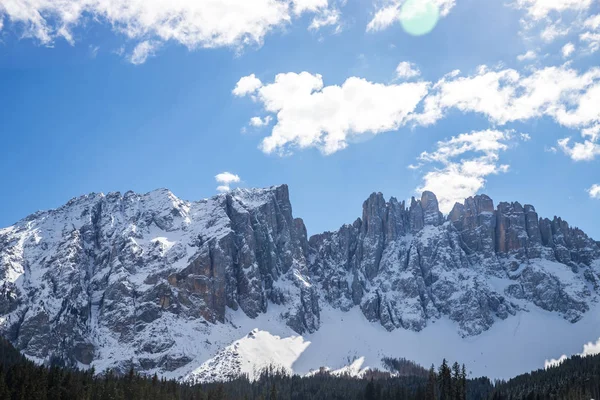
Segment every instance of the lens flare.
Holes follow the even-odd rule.
[[[432,0],[407,0],[402,6],[400,14],[400,21],[404,30],[411,35],[418,36],[424,35],[432,31],[438,22],[440,13],[439,8]]]

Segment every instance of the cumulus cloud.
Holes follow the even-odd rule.
[[[518,61],[520,61],[533,60],[537,58],[537,55],[535,51],[530,50],[525,53],[518,56],[517,57]]]
[[[561,51],[564,58],[567,58],[571,56],[575,50],[575,46],[573,43],[569,42],[562,47]]]
[[[558,144],[562,151],[570,157],[575,161],[589,161],[593,160],[596,156],[600,155],[600,145],[591,141],[587,140],[583,142],[576,142],[570,145],[570,138],[565,138],[558,141]]]
[[[600,89],[600,68],[593,68],[582,74],[565,66],[536,69],[526,76],[513,69],[492,70],[482,65],[474,75],[463,77],[454,72],[436,83],[433,93],[426,98],[423,117],[429,117],[431,123],[442,117],[447,109],[456,108],[464,112],[473,112],[482,114],[495,123],[502,124],[544,116],[550,116],[563,125],[576,128],[585,126],[599,119],[597,107],[591,107],[590,101],[596,100],[597,93]]]
[[[600,102],[600,68],[594,67],[583,73],[564,65],[557,67],[547,67],[533,70],[530,74],[524,75],[513,69],[492,70],[484,66],[479,68],[475,75],[460,77],[456,71],[443,78],[434,85],[431,93],[425,98],[422,112],[414,117],[417,122],[423,124],[431,124],[442,118],[451,109],[485,115],[492,123],[503,125],[510,122],[523,121],[546,116],[552,118],[559,124],[568,128],[583,130],[581,134],[590,136],[585,143],[575,143],[572,147],[568,146],[569,140],[562,140],[560,145],[563,150],[575,160],[591,159],[598,155],[598,136],[588,135],[600,122],[600,110],[597,106]]]
[[[474,74],[463,76],[460,71],[452,71],[434,83],[422,80],[397,84],[374,83],[358,77],[350,77],[340,86],[335,85],[325,86],[321,75],[306,72],[278,74],[273,82],[264,84],[253,75],[241,78],[232,93],[237,96],[251,95],[276,122],[269,137],[264,139],[261,148],[265,153],[285,152],[293,147],[303,148],[316,147],[327,155],[346,147],[349,141],[357,136],[397,130],[405,126],[415,127],[434,124],[453,110],[481,115],[497,126],[546,117],[567,128],[580,130],[585,141],[573,143],[564,139],[559,144],[562,150],[575,160],[592,159],[599,154],[600,120],[600,67],[594,67],[582,73],[566,65],[535,68],[524,74],[514,69],[492,69],[481,65]]]
[[[256,127],[260,127],[267,126],[271,122],[272,118],[271,116],[267,116],[264,118],[256,117],[252,117],[250,120],[250,125]]]
[[[374,134],[397,129],[405,125],[410,115],[427,92],[428,83],[423,82],[395,84],[388,85],[370,82],[364,79],[355,77],[348,78],[341,86],[333,85],[325,86],[321,75],[304,72],[278,74],[272,83],[260,86],[250,85],[255,91],[240,89],[237,95],[256,93],[256,98],[263,106],[266,112],[276,114],[277,122],[273,128],[270,136],[264,139],[260,147],[266,153],[284,153],[294,147],[304,148],[315,147],[319,149],[325,154],[330,154],[344,148],[350,138],[361,135]],[[252,76],[241,78],[236,87],[245,87],[245,83],[253,81]]]
[[[378,1],[376,2],[377,9],[373,17],[367,26],[367,32],[373,32],[380,31],[385,29],[396,23],[400,22],[402,16],[401,13],[401,7],[405,0],[390,0],[383,2]],[[441,17],[447,16],[456,3],[456,0],[430,0],[439,7]]]
[[[238,175],[228,172],[223,172],[216,175],[215,178],[216,182],[221,185],[217,186],[217,191],[222,192],[226,192],[231,189],[231,185],[235,183],[240,183],[241,179]]]
[[[267,34],[278,27],[288,24],[294,19],[305,13],[313,14],[317,17],[331,11],[327,0],[155,0],[133,1],[111,0],[15,0],[0,3],[0,22],[5,15],[12,23],[22,28],[23,36],[37,39],[43,44],[50,45],[58,38],[63,38],[73,44],[73,29],[90,21],[105,23],[118,33],[137,42],[153,41],[158,42],[174,41],[190,48],[241,47],[253,44],[260,45]],[[144,58],[131,55],[131,59],[140,61]]]
[[[418,67],[414,63],[408,62],[400,62],[396,68],[396,77],[400,79],[403,78],[408,79],[418,77],[421,73]]]
[[[485,186],[486,178],[490,175],[508,172],[509,165],[499,163],[500,153],[508,149],[511,141],[517,137],[512,131],[484,130],[464,133],[447,140],[438,142],[433,152],[423,152],[418,159],[421,166],[433,165],[433,169],[425,173],[422,184],[416,190],[417,194],[427,190],[437,194],[440,204],[440,210],[445,213],[449,212],[456,202],[461,202],[466,198],[475,194]],[[528,140],[522,133],[519,137],[523,140]]]
[[[600,199],[600,184],[593,184],[587,191],[590,197],[596,199]]]
[[[236,96],[244,96],[253,93],[262,86],[262,82],[254,75],[256,74],[252,74],[247,76],[242,77],[237,83],[235,87],[232,92]]]
[[[600,337],[595,343],[591,342],[584,344],[582,353],[577,354],[578,356],[585,357],[600,354]],[[557,359],[546,360],[544,364],[544,368],[546,369],[558,366],[559,365],[568,358],[566,355],[563,355]]]

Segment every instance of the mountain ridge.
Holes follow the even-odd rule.
[[[600,246],[581,231],[557,217],[552,220],[539,218],[533,206],[501,202],[495,209],[488,195],[470,197],[443,217],[434,194],[426,191],[420,199],[411,198],[410,205],[392,198],[387,202],[381,193],[374,193],[363,203],[363,215],[352,224],[308,238],[303,220],[293,217],[287,184],[261,189],[239,189],[195,202],[181,200],[165,188],[143,194],[125,193],[91,194],[73,198],[62,207],[33,214],[8,228],[0,229],[0,257],[2,288],[0,299],[1,331],[29,357],[40,362],[56,356],[75,366],[124,369],[131,364],[141,371],[185,375],[237,338],[228,339],[242,317],[250,323],[262,314],[273,321],[274,330],[290,329],[298,335],[316,335],[320,328],[323,310],[339,310],[342,314],[356,308],[371,323],[380,324],[386,331],[401,330],[419,332],[444,317],[456,324],[460,337],[477,337],[499,322],[536,308],[557,315],[575,325],[598,301],[600,270]],[[227,342],[213,340],[218,331]]]

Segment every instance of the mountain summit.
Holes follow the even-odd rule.
[[[560,218],[540,219],[533,206],[514,202],[495,205],[487,195],[472,196],[456,206],[446,218],[439,211],[436,195],[428,191],[408,205],[393,198],[386,201],[381,193],[373,193],[363,204],[362,217],[338,230],[308,237],[302,219],[294,218],[286,184],[263,189],[239,189],[197,202],[183,201],[164,188],[145,194],[126,193],[92,194],[76,198],[56,210],[38,212],[0,231],[1,294],[0,298],[1,332],[29,357],[40,362],[58,358],[73,366],[124,369],[131,367],[150,373],[211,380],[250,370],[246,364],[259,349],[287,346],[280,354],[290,354],[289,369],[307,369],[344,362],[321,350],[318,359],[297,360],[310,344],[295,336],[304,335],[315,343],[332,343],[340,338],[327,337],[331,325],[352,321],[351,329],[379,325],[384,331],[377,337],[392,337],[397,331],[434,338],[436,320],[451,327],[457,339],[467,343],[494,329],[494,325],[537,312],[573,327],[594,325],[585,318],[596,305],[600,287],[600,245]],[[376,353],[367,337],[368,349],[352,349],[358,357],[363,352]],[[390,356],[403,356],[402,348],[389,349]],[[292,336],[285,340],[262,331]],[[211,376],[211,371],[226,371],[220,376]],[[254,346],[261,339],[270,346]],[[377,352],[388,351],[382,343]]]

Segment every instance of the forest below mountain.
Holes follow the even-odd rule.
[[[307,377],[290,376],[275,370],[266,370],[258,380],[251,381],[243,377],[223,383],[191,384],[140,375],[132,369],[125,376],[118,376],[110,371],[97,375],[93,369],[83,371],[61,367],[59,359],[50,366],[40,366],[26,359],[6,339],[0,339],[0,400],[22,400],[27,399],[46,400],[180,400],[260,399],[264,400],[287,399],[305,399],[376,400],[393,399],[412,400],[551,399],[575,400],[600,398],[600,355],[584,357],[575,356],[568,359],[558,366],[518,376],[508,381],[492,381],[485,377],[467,380],[466,367],[455,363],[449,365],[445,360],[440,367],[427,370],[408,360],[387,358],[384,363],[391,371],[371,371],[361,379],[341,376],[333,376],[324,370]]]

